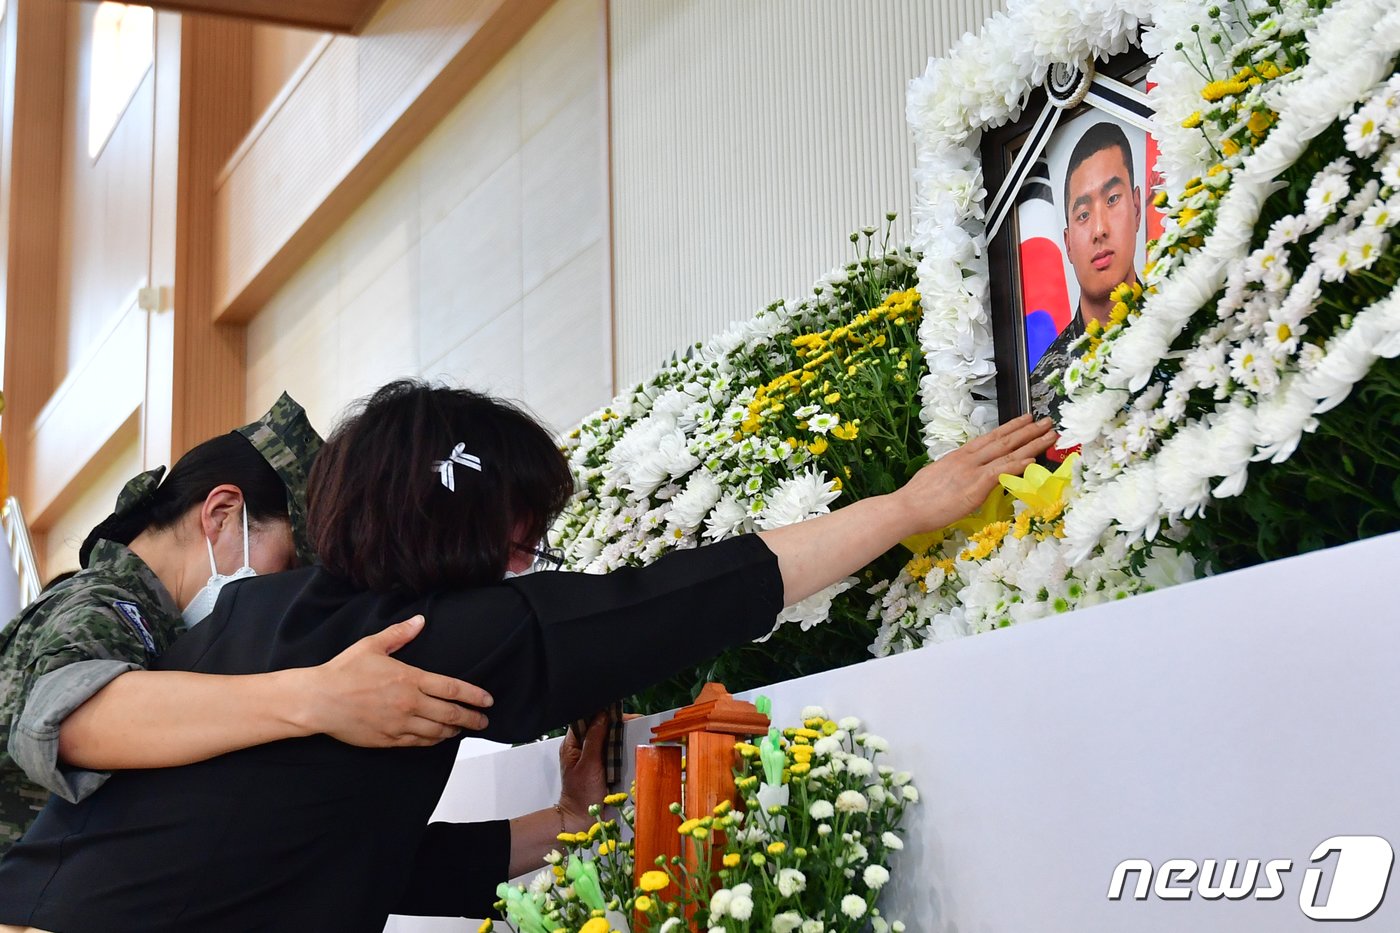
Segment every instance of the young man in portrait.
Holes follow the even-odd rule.
[[[1041,357],[1030,374],[1031,412],[1037,417],[1052,416],[1058,420],[1058,410],[1063,399],[1047,380],[1054,371],[1062,370],[1073,357],[1069,346],[1083,334],[1090,319],[1107,326],[1112,306],[1111,294],[1118,285],[1138,282],[1134,260],[1142,221],[1142,194],[1134,175],[1132,150],[1127,136],[1118,124],[1105,121],[1091,126],[1074,146],[1066,168],[1064,187],[1065,222],[1064,247],[1079,286],[1079,301],[1075,314]]]

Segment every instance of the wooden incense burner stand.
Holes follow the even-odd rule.
[[[682,818],[669,810],[671,803],[680,801],[684,819],[703,819],[725,800],[737,808],[742,804],[734,786],[735,742],[768,732],[769,719],[751,703],[734,699],[721,684],[707,683],[693,705],[677,711],[671,719],[653,728],[652,744],[636,748],[635,884],[645,872],[657,869],[656,859],[662,856],[667,864],[682,852],[682,840],[677,831]],[[702,856],[716,869],[723,837],[714,833],[703,847],[697,842],[686,855],[687,869],[694,873]],[[680,894],[672,886],[658,896],[671,901]],[[635,930],[645,930],[645,918],[639,914],[635,919]]]

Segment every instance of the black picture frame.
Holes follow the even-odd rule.
[[[1072,88],[1080,71],[1066,66],[1047,80],[1046,85],[1032,92],[1019,120],[985,132],[980,145],[984,187],[990,209],[987,220],[990,233],[997,213],[1010,211],[988,244],[990,318],[993,334],[999,421],[1004,423],[1030,411],[1030,384],[1025,321],[1015,205],[1018,191],[1002,191],[1009,183],[1020,187],[1026,178],[1010,179],[1016,157],[1049,108],[1055,107],[1050,95],[1061,91],[1055,81]],[[1145,120],[1152,112],[1140,98],[1129,99],[1100,82],[1093,85],[1085,101],[1064,108],[1051,136],[1080,117],[1106,103],[1132,111]],[[1137,47],[1094,65],[1094,74],[1130,86],[1144,80],[1152,60]]]

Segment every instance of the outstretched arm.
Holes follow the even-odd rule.
[[[795,604],[860,569],[908,536],[946,527],[976,510],[997,483],[1000,473],[1021,474],[1056,438],[1051,420],[1034,421],[1026,414],[974,440],[923,468],[896,492],[861,500],[823,516],[757,534],[777,557],[783,581],[785,605]]]
[[[119,675],[62,721],[58,753],[66,765],[99,770],[177,766],[276,740],[325,733],[350,744],[368,747],[401,747],[431,745],[469,729],[485,728],[486,716],[473,707],[488,707],[492,700],[486,692],[466,682],[414,668],[390,656],[422,631],[422,617],[415,617],[368,636],[321,666],[239,676],[136,670]]]

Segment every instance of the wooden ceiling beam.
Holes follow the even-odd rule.
[[[258,0],[144,0],[143,5],[174,12],[217,15],[276,25],[303,28],[336,33],[358,35],[382,5],[383,0]]]

